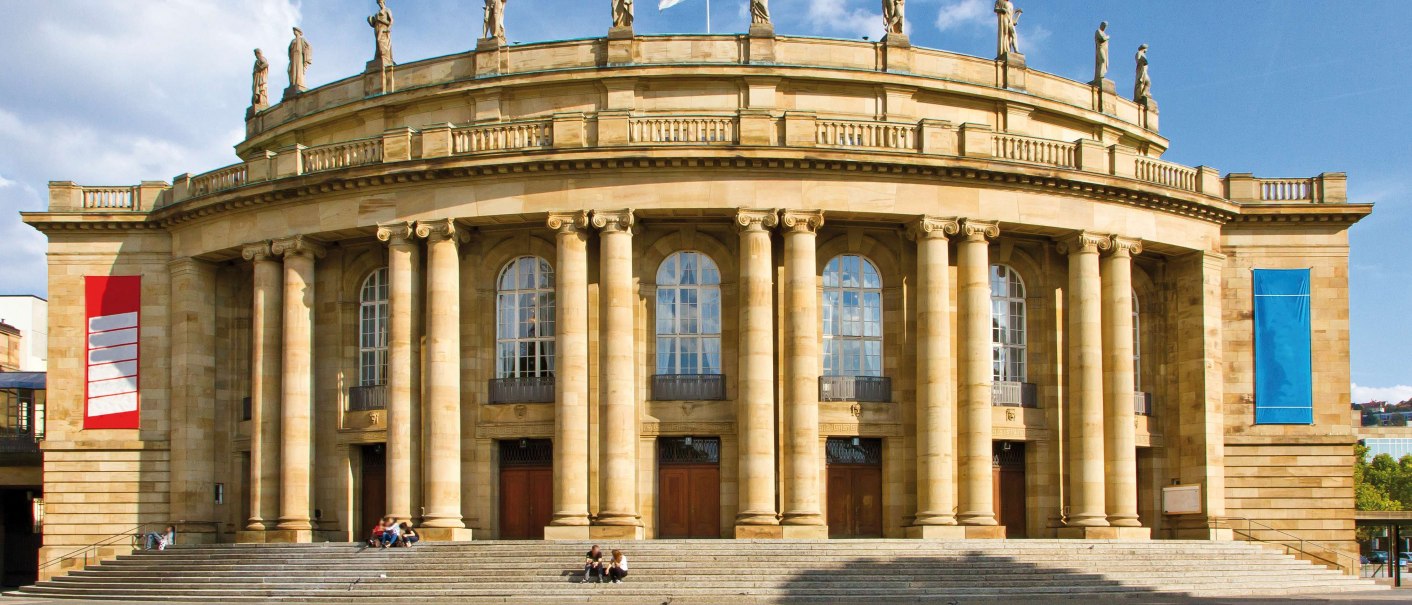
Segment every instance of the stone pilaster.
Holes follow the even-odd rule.
[[[280,428],[280,504],[277,530],[267,535],[266,542],[312,542],[312,523],[313,413],[313,318],[315,306],[315,260],[325,253],[322,245],[301,235],[273,241],[271,253],[284,259],[283,351]]]
[[[1134,399],[1135,381],[1134,349],[1135,345],[1132,312],[1132,257],[1142,252],[1142,240],[1114,236],[1111,241],[1111,253],[1101,260],[1102,288],[1102,324],[1105,424],[1104,428],[1106,473],[1105,497],[1109,526],[1128,529],[1142,529],[1138,518],[1136,442]]]
[[[213,489],[215,482],[215,425],[216,339],[215,270],[213,264],[188,257],[169,262],[171,293],[171,393],[170,422],[172,451],[181,453],[170,458],[171,519],[195,522],[177,529],[186,534],[188,543],[214,542],[215,516]]]
[[[471,537],[463,522],[461,502],[461,436],[460,263],[458,246],[466,235],[452,218],[417,222],[415,235],[428,240],[427,287],[427,340],[426,395],[423,413],[429,430],[426,438],[423,486],[425,509],[421,533],[424,539],[434,541],[466,540]]]
[[[959,335],[957,369],[960,386],[960,430],[958,444],[960,452],[960,495],[957,519],[960,524],[977,528],[968,530],[968,537],[1004,538],[1004,529],[999,529],[994,512],[992,439],[993,435],[992,416],[992,335],[989,240],[999,236],[997,223],[966,219],[960,225],[961,240],[958,244],[958,325]]]
[[[908,226],[908,236],[917,243],[917,305],[916,404],[918,481],[917,486],[917,510],[913,527],[907,529],[908,536],[921,538],[964,537],[964,529],[956,525],[956,458],[954,448],[957,388],[951,373],[951,356],[949,250],[948,236],[960,232],[956,219],[925,216]]]
[[[1105,504],[1103,357],[1100,261],[1100,251],[1110,249],[1112,242],[1108,236],[1081,231],[1060,241],[1060,251],[1069,257],[1067,302],[1068,322],[1068,424],[1070,499],[1067,527],[1060,531],[1060,537],[1109,537],[1103,533],[1091,529],[1108,527]]]
[[[413,360],[414,270],[420,263],[420,250],[414,238],[414,226],[404,222],[378,225],[377,238],[389,244],[389,311],[387,396],[386,487],[386,514],[401,520],[412,519],[412,485],[414,452],[412,446],[413,426],[412,405],[414,385]]]
[[[632,210],[594,211],[592,218],[593,226],[600,230],[600,288],[602,303],[600,375],[604,384],[602,430],[604,442],[601,464],[604,482],[601,509],[597,517],[598,525],[622,528],[618,530],[600,530],[600,537],[621,539],[642,538],[642,532],[636,497],[638,425],[636,383],[634,307],[632,233],[634,218]]]
[[[545,528],[546,539],[589,539],[588,520],[589,480],[588,465],[589,443],[588,267],[586,242],[588,218],[586,212],[550,213],[547,227],[556,231],[555,299],[556,303],[555,416],[554,439],[554,512],[550,527]]]
[[[819,304],[818,299],[817,232],[824,223],[823,211],[784,210],[780,219],[785,231],[784,265],[786,284],[783,316],[787,318],[785,322],[785,456],[785,500],[782,523],[784,538],[827,538],[827,527],[822,513],[821,498],[818,413],[819,347]]]
[[[274,258],[268,241],[243,247],[243,259],[253,262],[253,305],[251,319],[251,388],[250,476],[247,492],[250,503],[250,516],[237,539],[242,542],[264,542],[263,532],[273,528],[279,505],[279,424],[282,374],[280,365],[282,324],[283,290],[282,268]]]
[[[775,435],[773,291],[772,274],[774,269],[770,231],[779,223],[776,210],[739,209],[735,219],[739,236],[738,247],[740,295],[739,314],[737,422],[739,438],[739,496],[735,535],[739,538],[772,538],[781,536],[775,498]]]

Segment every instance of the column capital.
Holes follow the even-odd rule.
[[[454,219],[449,218],[424,221],[416,221],[415,232],[417,237],[427,239],[431,242],[449,240],[458,244],[468,240],[469,234],[456,223]]]
[[[376,237],[381,241],[389,243],[390,246],[395,246],[408,245],[415,236],[415,227],[413,223],[409,222],[380,223],[377,227]]]
[[[273,240],[270,245],[272,255],[285,257],[298,256],[308,256],[314,258],[320,258],[325,255],[326,249],[323,244],[302,235]]]
[[[1143,241],[1138,238],[1131,238],[1115,235],[1111,237],[1110,247],[1112,256],[1127,257],[1136,256],[1142,253],[1143,249]]]
[[[241,255],[247,261],[259,262],[264,261],[270,261],[272,256],[270,242],[266,241],[257,243],[247,244],[242,247]]]
[[[960,224],[956,218],[939,217],[924,215],[908,224],[906,233],[909,238],[915,241],[926,239],[936,239],[945,240],[951,235],[955,235],[960,232]]]
[[[591,220],[593,227],[607,233],[630,232],[635,223],[635,215],[632,209],[608,211],[598,210],[593,211]]]
[[[806,232],[813,233],[823,226],[825,219],[823,210],[801,210],[790,209],[781,211],[780,223],[788,232],[802,233]]]
[[[1083,231],[1056,239],[1060,254],[1073,254],[1096,253],[1110,249],[1113,243],[1109,235]]]
[[[548,214],[547,221],[547,227],[561,234],[570,234],[580,232],[588,228],[589,222],[589,217],[587,211],[575,211],[571,212],[552,212]]]
[[[1000,232],[997,221],[983,221],[972,219],[961,219],[959,226],[959,232],[967,242],[983,242],[998,237]]]
[[[738,208],[734,220],[737,230],[743,232],[765,231],[779,225],[778,211],[774,209],[760,209]]]

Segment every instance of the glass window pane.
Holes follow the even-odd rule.
[[[683,285],[692,285],[697,284],[696,253],[684,252],[678,253],[680,261],[680,283]]]
[[[700,280],[703,285],[719,285],[720,281],[719,271],[713,261],[708,257],[702,255],[699,260],[700,268]]]
[[[703,295],[702,309],[701,309],[703,325],[702,330],[702,334],[720,334],[721,330],[720,290],[715,287],[711,287],[704,290]]]
[[[657,293],[657,334],[670,334],[675,333],[675,291],[671,289],[659,289]]]
[[[702,338],[703,350],[703,366],[701,370],[703,374],[721,374],[720,346],[720,339],[717,337]]]

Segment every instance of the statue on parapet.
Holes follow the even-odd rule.
[[[612,0],[612,26],[615,28],[631,28],[634,22],[633,5],[633,0]]]
[[[1009,53],[1019,54],[1017,31],[1018,22],[1023,10],[1015,8],[1010,0],[996,0],[994,10],[998,17],[999,43],[998,56],[1003,56]]]
[[[882,9],[887,35],[902,35],[904,32],[905,18],[905,7],[904,0],[882,0]]]
[[[252,73],[252,95],[251,106],[254,111],[258,112],[268,106],[268,78],[269,64],[260,49],[254,49],[255,60]]]
[[[1108,24],[1105,20],[1100,25],[1095,34],[1095,77],[1093,81],[1096,84],[1101,84],[1107,73],[1109,66],[1109,44],[1110,36],[1105,32]]]
[[[1136,62],[1136,74],[1134,96],[1133,100],[1137,103],[1142,104],[1151,99],[1151,81],[1148,68],[1149,63],[1147,57],[1147,53],[1148,45],[1144,44],[1139,47],[1135,58]]]
[[[771,25],[771,20],[768,5],[768,0],[750,0],[750,9],[752,25]]]
[[[307,89],[305,81],[306,70],[312,61],[311,47],[299,27],[293,27],[294,37],[289,46],[289,64],[288,68],[289,86],[285,93],[286,98],[302,92]]]
[[[504,41],[506,36],[504,26],[504,11],[507,0],[485,0],[483,28],[483,39],[495,39]]]
[[[394,64],[390,35],[390,31],[393,24],[393,17],[384,0],[377,0],[379,11],[366,19],[375,32],[375,53],[373,61],[374,66],[389,67]]]

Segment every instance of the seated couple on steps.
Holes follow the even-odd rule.
[[[628,574],[628,560],[621,550],[614,549],[608,562],[603,562],[603,555],[598,545],[594,544],[586,554],[584,568],[584,575],[580,583],[588,583],[592,577],[596,582],[602,583],[606,577],[610,579],[612,583],[620,583]]]
[[[392,547],[410,547],[418,541],[419,537],[409,523],[404,521],[399,524],[393,517],[383,517],[373,528],[367,543],[371,547],[385,548]]]

